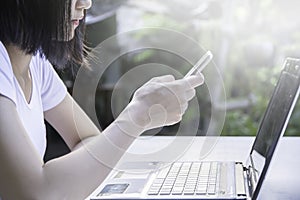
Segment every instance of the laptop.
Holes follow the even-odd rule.
[[[177,161],[167,165],[157,162],[135,164],[125,163],[123,167],[124,171],[120,170],[116,171],[114,169],[103,182],[93,193],[90,197],[91,200],[102,199],[257,199],[279,139],[283,136],[293,109],[297,101],[299,93],[300,75],[300,59],[287,58],[284,63],[283,69],[262,120],[258,129],[257,134],[249,154],[247,162],[243,163],[238,161],[205,161],[179,162]],[[130,174],[124,175],[127,171],[146,168],[144,169],[150,169],[148,174],[141,175]]]

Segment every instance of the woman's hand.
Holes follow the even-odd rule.
[[[131,102],[129,104],[120,115],[115,122],[118,123],[121,129],[130,135],[136,136],[136,129],[143,131],[155,128],[174,124],[180,121],[188,106],[188,102],[194,97],[196,92],[194,88],[204,83],[204,79],[202,74],[198,74],[186,78],[177,80],[171,75],[162,76],[153,78],[142,86],[135,92]]]

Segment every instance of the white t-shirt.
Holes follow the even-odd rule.
[[[13,72],[9,57],[7,51],[0,40],[0,94],[9,98],[15,103],[19,116],[27,133],[33,144],[42,158],[44,155],[46,147],[46,131],[44,121],[44,116],[43,112],[52,108],[59,104],[64,98],[66,96],[67,90],[64,84],[55,71],[52,66],[45,58],[41,58],[40,55],[33,56],[29,66],[32,79],[32,92],[29,104],[28,103],[20,86]]]

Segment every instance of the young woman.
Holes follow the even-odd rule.
[[[202,75],[189,77],[185,80],[175,80],[172,75],[154,78],[138,89],[130,103],[113,123],[101,133],[67,92],[66,88],[55,72],[51,64],[63,66],[70,62],[79,63],[84,62],[83,53],[82,34],[85,10],[91,6],[91,0],[5,0],[1,2],[0,13],[0,196],[3,200],[24,199],[55,199],[83,199],[87,196],[100,184],[132,142],[145,130],[179,122],[187,107],[188,103],[195,95],[195,88],[203,83]],[[42,160],[46,146],[44,119],[48,121],[59,133],[73,152],[45,163]]]

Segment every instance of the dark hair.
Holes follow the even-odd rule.
[[[79,27],[77,27],[73,38],[70,38],[71,24],[71,6],[72,0],[2,0],[0,8],[0,40],[4,43],[13,44],[18,46],[27,53],[36,55],[39,52],[41,56],[45,56],[53,65],[62,67],[68,64],[81,64],[84,60],[83,52],[84,48],[83,44],[84,20],[81,21]]]

